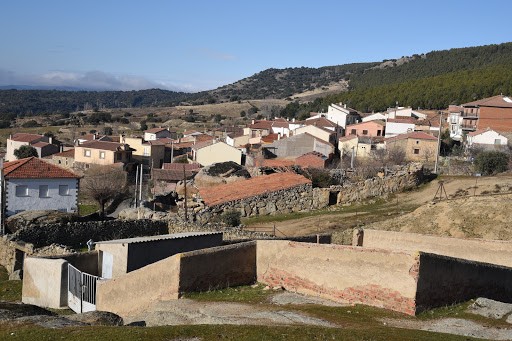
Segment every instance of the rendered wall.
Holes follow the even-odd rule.
[[[62,308],[67,306],[67,274],[68,262],[62,259],[54,259],[27,257],[24,262],[24,271],[22,293],[22,302],[26,304],[33,304],[39,306],[51,308]]]
[[[241,285],[253,284],[256,280],[256,242],[246,242],[231,245],[189,252],[185,253],[181,255],[180,272],[180,283],[179,288],[180,292],[203,291]]]
[[[285,241],[257,241],[257,280],[272,286],[281,286],[290,291],[322,297],[337,301],[365,304],[384,308],[414,315],[415,311],[416,283],[419,265],[419,254],[372,249],[355,248],[348,246],[300,243]]]
[[[180,260],[181,254],[178,254],[116,278],[107,280],[101,280],[97,282],[96,295],[96,310],[112,312],[122,316],[125,316],[133,312],[139,311],[161,300],[166,300],[177,299],[179,295]]]
[[[44,307],[55,308],[63,308],[67,307],[68,277],[68,263],[74,266],[79,270],[93,275],[97,275],[98,269],[98,256],[97,252],[89,252],[87,253],[81,253],[64,256],[58,256],[41,258],[37,257],[26,257],[24,262],[22,296],[22,302],[28,304],[32,304]]]
[[[441,237],[411,233],[385,231],[365,229],[364,233],[362,246],[366,248],[381,248],[393,250],[420,251],[476,261],[512,267],[512,242],[506,241],[475,239],[462,239],[446,237]],[[357,230],[354,230],[354,238],[356,238]],[[353,240],[353,246],[358,244]]]
[[[484,297],[502,302],[512,303],[512,268],[454,258],[433,254],[421,253],[420,257],[419,280],[418,278],[416,303],[418,312],[432,308],[443,306],[465,301],[479,297]]]

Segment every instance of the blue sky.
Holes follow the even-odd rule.
[[[233,82],[268,68],[313,67],[380,60],[444,49],[492,44],[512,41],[512,1],[363,1],[281,1],[277,0],[239,1],[210,0],[206,1],[152,1],[108,0],[98,1],[48,0],[44,1],[8,0],[0,2],[0,85],[24,85],[69,86],[90,88],[131,90],[155,87],[191,91],[210,89]]]

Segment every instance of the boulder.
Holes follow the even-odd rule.
[[[90,311],[92,312],[80,313],[82,314],[70,315],[66,317],[70,320],[85,323],[89,325],[100,326],[123,326],[123,319],[118,315],[110,312],[102,311]]]

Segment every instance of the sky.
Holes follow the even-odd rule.
[[[512,0],[377,1],[361,0],[354,1],[334,0],[296,1],[194,0],[185,1],[163,0],[132,1],[128,0],[77,1],[69,0],[5,0],[0,2],[0,86],[19,85],[54,87],[69,87],[104,90],[135,90],[153,88],[192,92],[211,89],[234,82],[269,68],[314,67],[376,61],[446,49],[512,42]]]

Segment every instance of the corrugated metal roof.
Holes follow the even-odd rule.
[[[222,232],[182,232],[184,233],[167,234],[163,235],[140,237],[121,239],[95,242],[95,244],[111,244],[128,243],[126,244],[135,243],[139,243],[157,241],[161,240],[176,239],[181,239],[191,237],[211,235],[218,234],[222,234]]]

